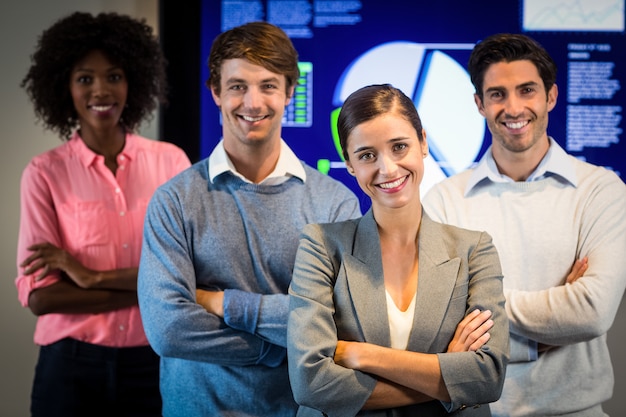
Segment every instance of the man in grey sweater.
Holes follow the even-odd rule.
[[[301,227],[308,223],[332,222],[361,216],[358,200],[347,187],[301,162],[281,138],[281,123],[285,107],[289,103],[299,76],[297,54],[291,42],[282,30],[268,23],[256,22],[237,27],[221,34],[214,40],[209,59],[210,76],[207,83],[221,112],[224,136],[208,158],[197,163],[158,189],[148,207],[138,282],[139,305],[148,340],[161,358],[161,388],[164,416],[294,416],[297,409],[290,389],[286,360],[286,328],[288,313],[288,291]]]
[[[443,181],[432,188],[425,197],[424,208],[436,220],[471,229],[484,230],[492,235],[502,262],[507,313],[510,321],[511,353],[502,397],[492,407],[493,416],[603,416],[602,403],[611,397],[613,389],[613,372],[605,335],[613,322],[626,285],[626,186],[616,174],[606,169],[583,162],[566,153],[547,133],[548,115],[557,101],[556,66],[545,50],[533,40],[523,35],[500,34],[486,38],[473,49],[468,68],[476,90],[475,101],[492,134],[492,144],[477,166]]]

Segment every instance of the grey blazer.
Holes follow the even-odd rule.
[[[288,325],[288,353],[289,373],[295,400],[299,403],[298,416],[447,416],[451,414],[463,416],[491,416],[488,404],[499,398],[504,380],[509,348],[508,321],[504,308],[501,267],[496,249],[487,233],[467,230],[434,222],[423,212],[419,235],[419,278],[413,326],[407,350],[438,354],[443,378],[451,397],[451,403],[436,401],[384,410],[360,411],[377,383],[375,376],[336,365],[333,360],[337,340],[361,341],[389,347],[390,342],[379,235],[372,210],[359,219],[329,224],[308,225],[303,229],[298,250],[290,290],[290,309]],[[492,310],[494,323],[489,342],[476,352],[445,353],[457,326],[465,315],[476,308]]]

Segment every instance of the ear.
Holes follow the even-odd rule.
[[[557,102],[558,92],[558,88],[556,84],[553,84],[553,85],[548,92],[547,103],[548,108],[548,112],[550,112],[555,106]]]
[[[483,102],[479,96],[478,94],[474,94],[474,101],[480,114],[484,117],[485,117],[485,114]]]
[[[295,90],[295,86],[291,86],[287,91],[287,93],[285,103],[285,107],[288,106],[291,101],[292,98]]]
[[[345,162],[347,170],[350,175],[355,176],[355,172],[353,167],[349,160],[346,160]]]
[[[423,139],[421,142],[421,146],[423,157],[424,158],[426,158],[428,156],[429,150],[426,132],[423,128],[422,130],[422,135]]]
[[[216,92],[213,86],[210,87],[210,88],[213,99],[216,105],[219,107],[221,106],[221,101],[220,97]]]

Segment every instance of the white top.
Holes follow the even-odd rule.
[[[388,292],[385,291],[386,295],[388,318],[390,330],[391,347],[395,349],[406,350],[408,343],[409,337],[412,327],[414,317],[416,298],[416,294],[414,294],[411,302],[406,311],[402,311],[398,308]]]

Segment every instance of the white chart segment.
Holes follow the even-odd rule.
[[[417,78],[423,59],[425,48],[420,44],[404,42],[391,42],[376,47],[363,54],[347,68],[338,83],[334,99],[334,104],[339,107],[351,93],[362,87],[373,84],[391,84],[411,97],[416,88]]]
[[[430,51],[422,68],[422,76],[417,89],[414,100],[427,134],[431,153],[440,164],[441,168],[450,175],[460,172],[472,164],[476,156],[480,152],[485,132],[485,124],[484,119],[477,110],[473,97],[474,91],[470,78],[465,69],[455,60],[440,51]]]

